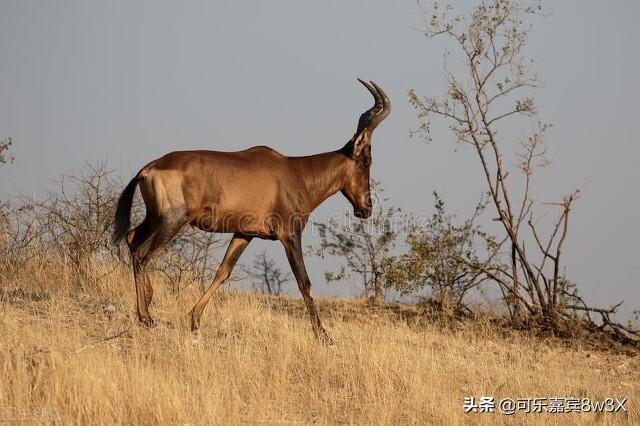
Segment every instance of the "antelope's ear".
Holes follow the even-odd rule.
[[[370,143],[370,135],[369,130],[365,129],[358,134],[355,138],[353,144],[353,159],[358,158],[364,147]]]

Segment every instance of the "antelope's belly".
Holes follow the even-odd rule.
[[[280,216],[274,212],[261,213],[259,214],[240,210],[206,209],[191,222],[191,225],[208,232],[229,233],[240,233],[246,235],[250,235],[266,239],[276,239],[283,227],[284,222]]]

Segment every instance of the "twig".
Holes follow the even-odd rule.
[[[131,325],[129,327],[122,331],[113,335],[109,336],[106,337],[94,343],[85,345],[82,347],[74,351],[73,354],[77,354],[89,349],[93,348],[101,344],[117,338],[121,337],[131,329]]]

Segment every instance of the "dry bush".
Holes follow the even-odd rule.
[[[153,269],[162,272],[168,279],[173,292],[177,293],[193,283],[197,284],[199,289],[202,293],[213,279],[218,263],[214,255],[215,251],[226,246],[226,243],[220,235],[205,232],[192,228],[187,228],[173,239],[169,244],[167,249],[160,253]]]
[[[13,139],[11,137],[7,137],[0,140],[0,164],[10,163],[14,161],[14,157],[8,153],[9,150],[13,143]]]
[[[50,263],[62,264],[65,269],[75,269],[80,287],[86,283],[83,277],[92,276],[95,268],[105,263],[113,265],[120,255],[116,248],[109,244],[109,230],[112,224],[118,184],[111,176],[104,163],[99,163],[94,166],[88,165],[79,175],[63,175],[56,185],[56,189],[48,192],[44,198],[23,196],[13,200],[5,211],[0,235],[0,251],[2,258],[0,265],[4,274],[19,274],[26,268],[41,268]]]
[[[468,297],[471,293],[475,295],[483,291],[482,285],[487,282],[488,276],[471,265],[480,265],[489,270],[501,268],[498,256],[501,244],[495,241],[494,237],[486,233],[476,222],[486,207],[486,200],[481,199],[469,218],[459,223],[454,216],[446,212],[444,202],[438,193],[434,191],[434,212],[430,217],[410,220],[407,224],[405,230],[408,249],[399,256],[387,258],[385,269],[387,284],[407,295],[428,289],[433,302],[447,315],[471,313]]]
[[[253,288],[261,291],[264,293],[277,295],[281,294],[283,285],[292,279],[291,273],[282,271],[273,259],[269,257],[265,250],[255,256],[253,265],[246,270],[253,283]]]
[[[379,181],[372,180],[371,187],[375,201],[371,217],[367,219],[359,219],[348,213],[338,216],[330,217],[327,223],[315,223],[320,237],[319,243],[315,246],[310,246],[308,251],[323,258],[328,255],[342,259],[343,263],[338,272],[326,271],[325,276],[327,282],[346,280],[361,281],[363,290],[362,297],[367,298],[374,303],[380,303],[384,301],[385,275],[385,263],[389,261],[391,251],[395,246],[398,230],[398,222],[401,217],[399,208],[383,205],[389,200],[382,195],[384,191]]]

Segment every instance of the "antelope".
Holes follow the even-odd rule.
[[[372,210],[370,190],[371,140],[373,131],[390,113],[391,105],[387,95],[375,82],[358,79],[374,97],[374,105],[359,117],[356,133],[343,147],[335,151],[300,157],[287,157],[266,146],[256,146],[243,151],[227,152],[198,150],[171,152],[143,167],[124,189],[117,203],[112,241],[116,245],[124,238],[130,250],[134,275],[138,320],[146,326],[154,325],[148,309],[153,297],[153,289],[145,270],[146,265],[184,227],[189,225],[208,232],[233,233],[232,238],[211,284],[190,312],[192,332],[198,330],[203,310],[220,285],[228,279],[239,257],[254,237],[281,242],[305,303],[315,336],[324,343],[333,343],[323,327],[311,293],[311,283],[306,271],[302,250],[301,235],[312,211],[327,198],[340,191],[352,205],[355,217],[367,219]],[[130,230],[130,214],[135,188],[139,187],[146,209],[146,217],[138,226]]]

